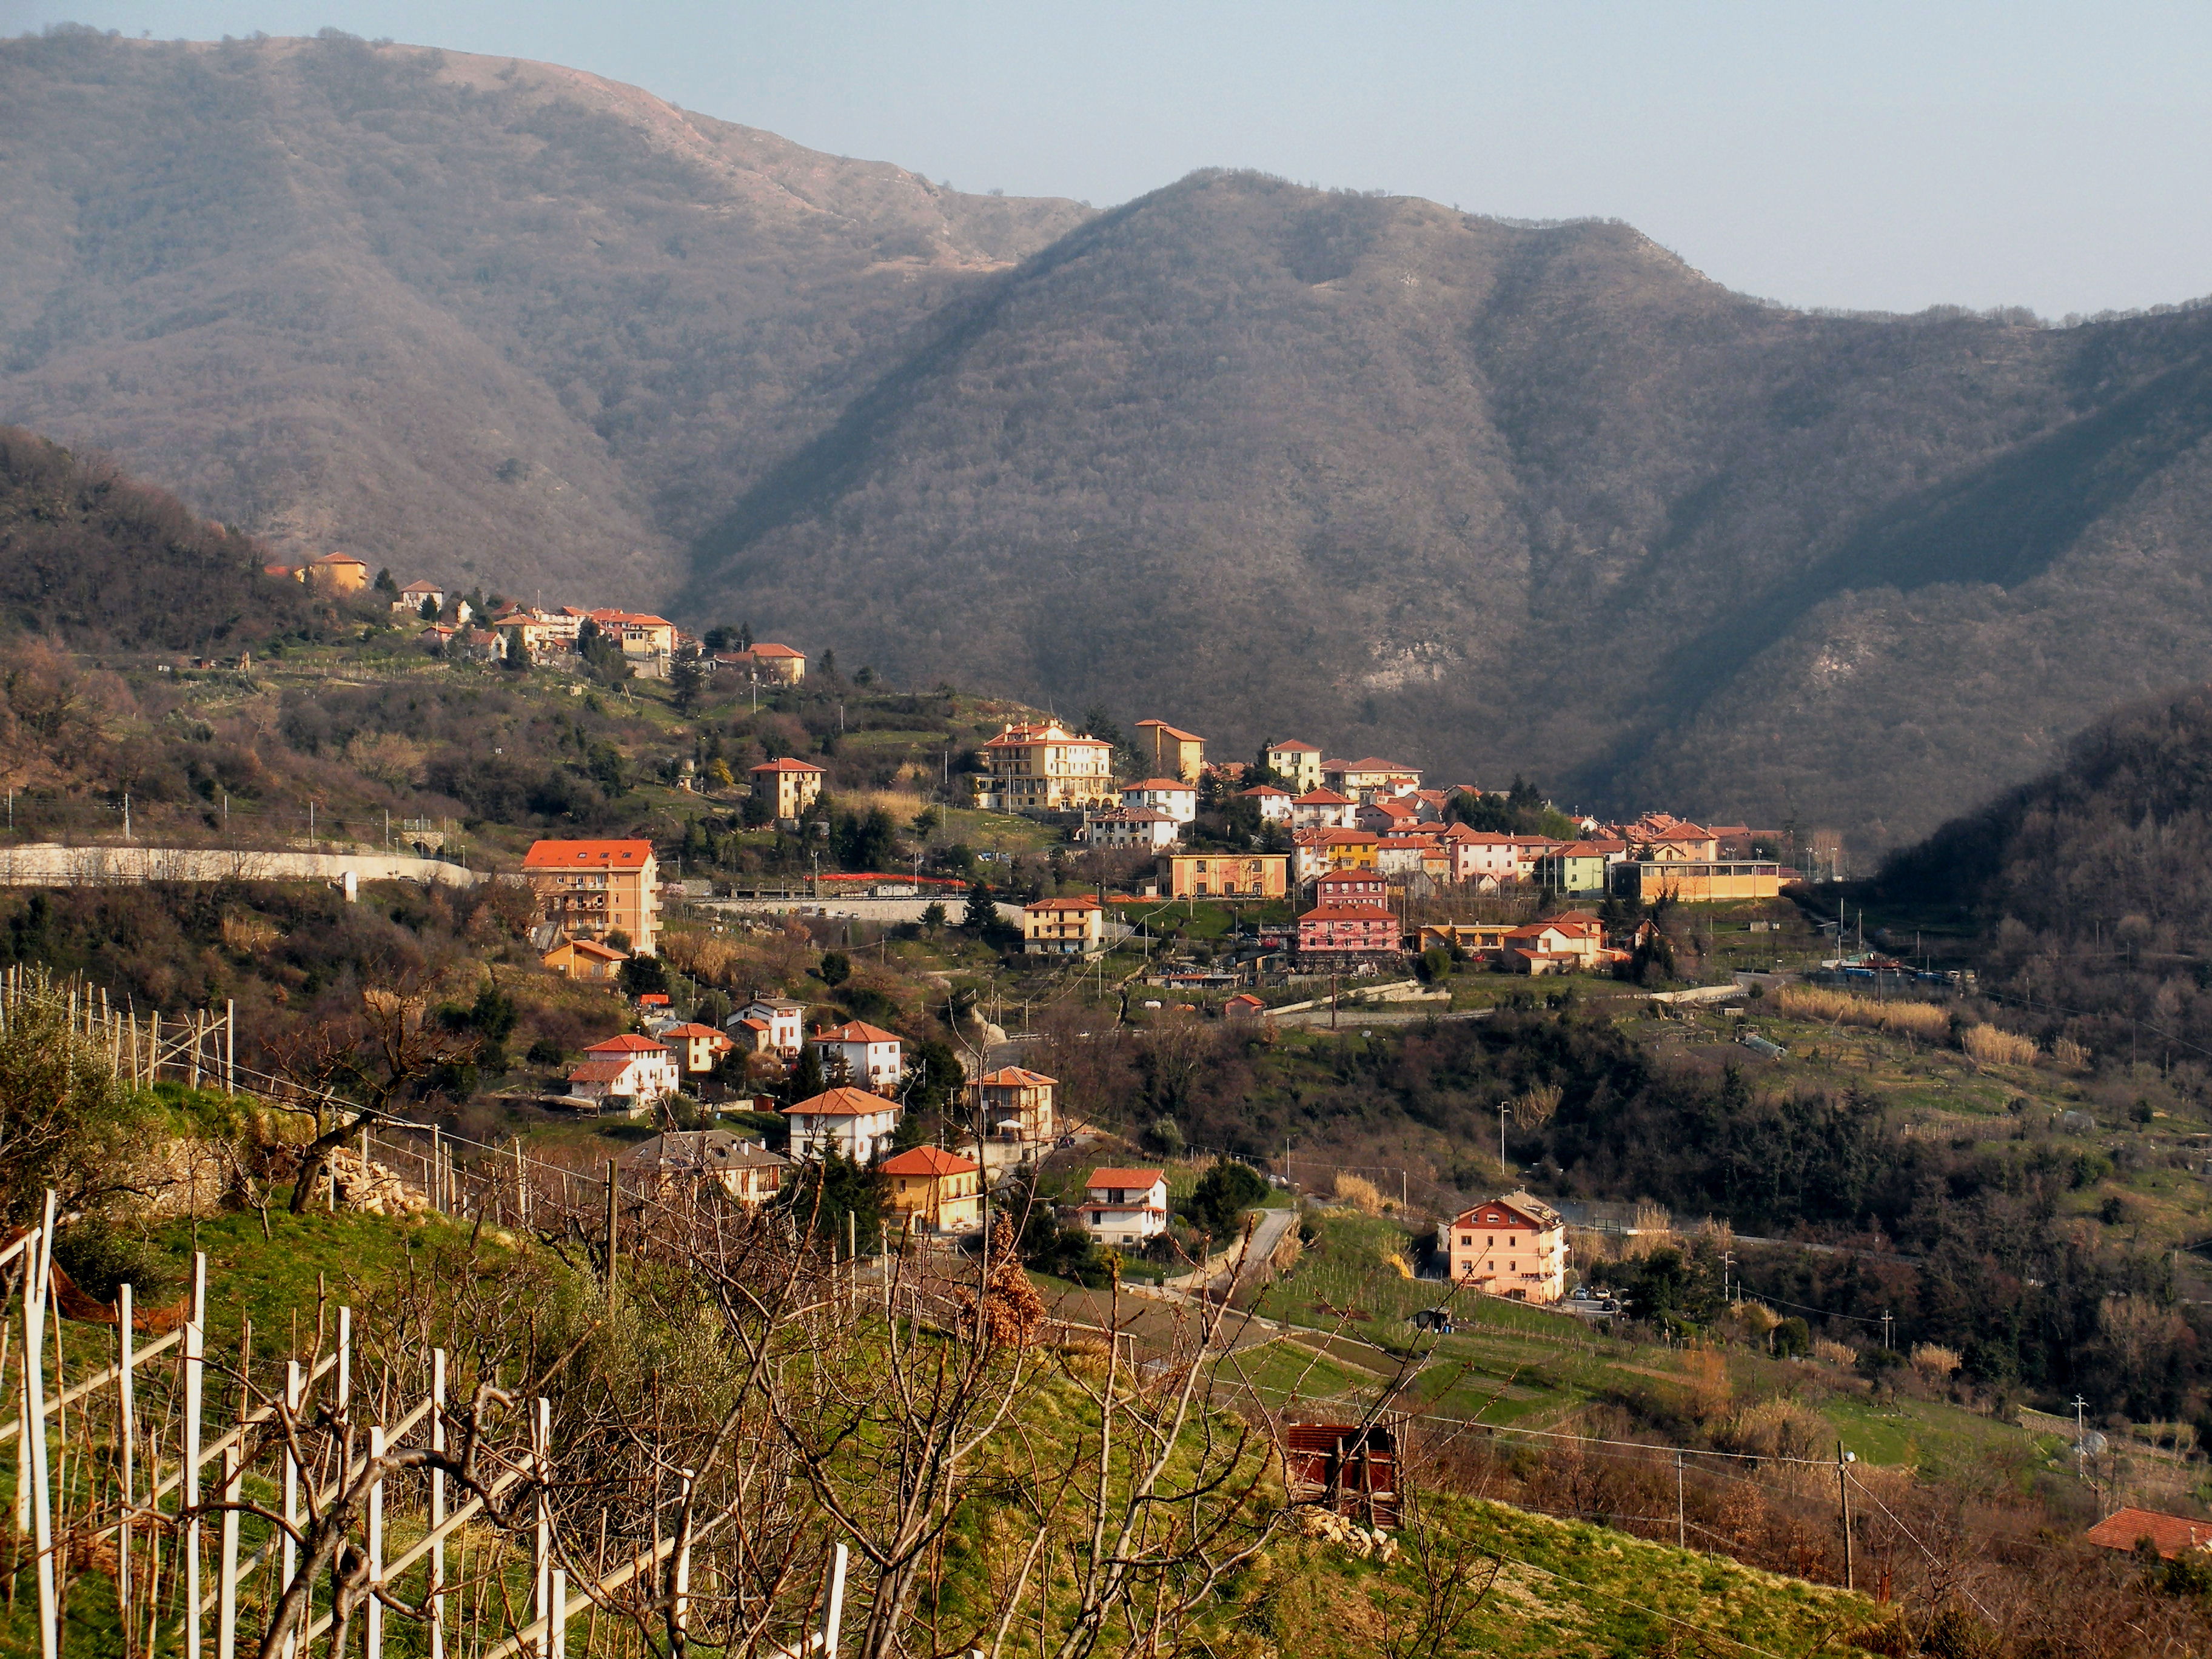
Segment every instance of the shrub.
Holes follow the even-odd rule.
[[[1735,1413],[1718,1437],[1726,1449],[1755,1456],[1798,1458],[1813,1456],[1831,1432],[1826,1423],[1815,1411],[1795,1400],[1778,1398],[1763,1401]]]
[[[1982,1065],[2008,1064],[2022,1066],[2033,1064],[2038,1054],[2037,1046],[2032,1039],[1984,1024],[1970,1026],[1961,1036],[1960,1046],[1971,1059]]]
[[[1816,1359],[1832,1364],[1849,1366],[1855,1364],[1857,1358],[1856,1352],[1848,1345],[1826,1338],[1816,1338],[1812,1341],[1811,1352]]]
[[[1358,1175],[1340,1172],[1334,1178],[1334,1194],[1338,1200],[1350,1204],[1365,1216],[1378,1217],[1383,1213],[1384,1203],[1379,1189],[1372,1182]]]
[[[2067,1071],[2078,1072],[2088,1069],[2091,1060],[2090,1052],[2083,1046],[2063,1036],[2054,1042],[2052,1052],[2054,1060],[2058,1066]]]
[[[1960,1370],[1962,1364],[1961,1355],[1955,1350],[1936,1344],[1923,1343],[1915,1346],[1911,1352],[1910,1362],[1913,1369],[1932,1384],[1941,1386]]]

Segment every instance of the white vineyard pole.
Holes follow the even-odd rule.
[[[382,1659],[383,1609],[380,1595],[383,1577],[384,1515],[383,1480],[380,1473],[370,1485],[367,1516],[367,1544],[368,1593],[364,1626],[364,1659]],[[368,1429],[368,1455],[373,1469],[386,1453],[386,1429],[382,1425],[374,1425]]]
[[[443,1528],[446,1517],[446,1478],[442,1470],[434,1468],[430,1476],[429,1520],[433,1540],[428,1577],[430,1622],[429,1659],[444,1659],[444,1584],[445,1552]],[[440,1347],[432,1352],[432,1394],[430,1416],[430,1446],[434,1452],[443,1452],[447,1444],[444,1418],[447,1395],[446,1351]]]
[[[47,1189],[40,1227],[26,1249],[24,1372],[24,1455],[17,1463],[32,1485],[31,1517],[36,1559],[42,1659],[58,1659],[60,1629],[53,1547],[43,1361],[43,1322],[51,1280],[52,1241],[56,1205],[55,1193]]]

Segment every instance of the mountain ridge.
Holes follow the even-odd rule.
[[[1943,311],[1910,319],[1802,313],[1731,292],[1631,227],[1602,220],[1526,226],[1382,193],[1322,192],[1255,173],[1206,170],[1102,214],[1074,203],[960,195],[890,164],[833,158],[568,69],[333,39],[176,47],[75,35],[0,44],[0,95],[26,117],[0,139],[0,413],[129,465],[286,553],[346,548],[393,568],[593,601],[659,605],[689,623],[749,620],[913,682],[979,680],[1031,703],[1173,717],[1237,756],[1288,733],[1486,784],[1521,770],[1569,803],[1843,829],[1867,849],[1903,841],[2033,771],[2101,708],[2198,674],[2212,613],[2200,552],[2212,521],[2207,314],[2190,308],[2062,329]]]

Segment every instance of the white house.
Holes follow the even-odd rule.
[[[599,1109],[616,1106],[635,1112],[643,1110],[677,1091],[680,1079],[675,1057],[665,1045],[636,1034],[625,1034],[587,1048],[581,1060],[568,1073],[569,1098],[575,1105]]]
[[[1164,1172],[1159,1170],[1105,1167],[1095,1170],[1085,1183],[1085,1198],[1078,1212],[1080,1224],[1107,1243],[1139,1244],[1165,1231],[1168,1224],[1168,1192]]]
[[[748,1018],[761,1020],[768,1028],[767,1048],[785,1056],[796,1056],[804,1043],[802,1021],[805,1005],[796,1001],[774,997],[757,997],[734,1013],[726,1024],[726,1028],[734,1027]]]
[[[1261,785],[1239,792],[1238,799],[1254,800],[1262,823],[1286,823],[1291,821],[1293,798],[1289,792],[1272,785]]]
[[[815,1041],[820,1049],[824,1077],[842,1074],[846,1081],[879,1094],[895,1093],[903,1073],[902,1039],[895,1034],[857,1020],[817,1034]]]
[[[790,1146],[793,1157],[818,1157],[833,1147],[859,1163],[868,1163],[890,1146],[901,1112],[896,1103],[854,1087],[841,1085],[784,1109],[790,1132]]]
[[[1316,788],[1295,798],[1291,804],[1291,822],[1295,829],[1354,829],[1358,803],[1348,797],[1327,788]]]
[[[1123,785],[1120,791],[1123,808],[1131,810],[1144,808],[1165,814],[1177,824],[1189,824],[1197,816],[1197,793],[1194,785],[1178,779],[1154,777]]]
[[[1476,1206],[1439,1224],[1438,1248],[1448,1257],[1451,1280],[1493,1295],[1532,1302],[1557,1302],[1565,1296],[1568,1252],[1563,1221],[1558,1212],[1522,1190]]]
[[[1156,851],[1176,842],[1180,829],[1176,820],[1164,812],[1144,807],[1114,809],[1091,815],[1085,827],[1084,840],[1094,848],[1118,849],[1133,848]]]

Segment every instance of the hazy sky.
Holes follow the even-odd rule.
[[[1796,304],[1911,310],[1932,303],[2028,305],[2049,316],[2168,302],[2212,292],[2212,217],[2197,192],[2212,175],[2212,6],[2143,4],[1752,3],[1346,3],[866,4],[830,0],[775,6],[644,0],[0,0],[0,34],[68,19],[160,38],[309,33],[327,24],[367,36],[558,62],[639,85],[676,103],[841,154],[892,161],[966,189],[1072,196],[1105,206],[1210,164],[1257,167],[1303,181],[1427,197],[1476,211],[1527,217],[1614,216],[1628,220],[1730,287]]]

